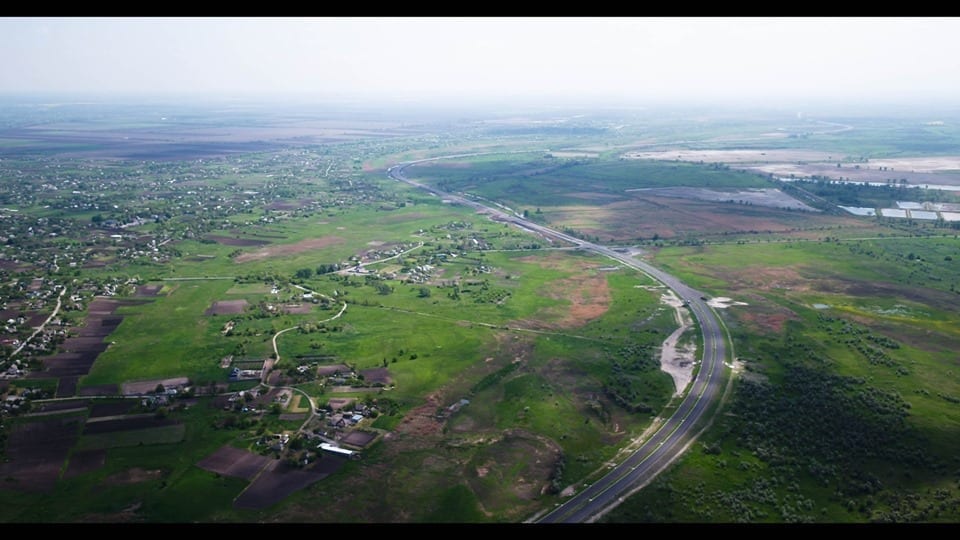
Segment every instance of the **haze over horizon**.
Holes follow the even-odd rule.
[[[918,103],[949,102],[960,95],[960,17],[826,18],[820,17],[706,18],[646,17],[622,18],[321,17],[315,18],[25,18],[0,18],[0,54],[6,62],[0,81],[0,94],[76,93],[85,94],[215,95],[238,98],[267,95],[366,100],[496,101],[501,100],[638,102],[644,100],[762,102],[825,100],[844,100],[852,102],[897,101]]]

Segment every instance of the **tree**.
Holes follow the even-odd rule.
[[[428,298],[431,296],[431,292],[429,288],[427,287],[419,287],[418,297],[423,298]]]
[[[165,389],[163,385],[164,384],[158,383],[155,389],[155,393],[157,394],[161,394],[165,392]]]
[[[302,268],[296,271],[295,276],[300,279],[306,279],[310,278],[313,273],[313,269],[309,268]]]

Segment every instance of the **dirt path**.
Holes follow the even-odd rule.
[[[678,346],[678,342],[683,334],[693,326],[688,310],[672,290],[668,290],[660,297],[662,302],[674,308],[677,322],[680,326],[663,342],[661,353],[661,369],[673,378],[675,385],[675,396],[681,395],[693,378],[693,369],[696,360],[695,355],[696,349],[694,344]]]
[[[17,354],[41,332],[42,332],[45,327],[58,313],[61,308],[62,298],[67,290],[65,286],[64,286],[58,296],[55,308],[48,318],[27,338],[10,354],[10,359]]]

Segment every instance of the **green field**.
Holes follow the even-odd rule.
[[[161,427],[93,435],[85,435],[74,448],[75,451],[81,451],[119,447],[177,443],[183,440],[186,427],[182,424]]]

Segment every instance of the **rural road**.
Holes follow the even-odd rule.
[[[42,332],[46,325],[52,321],[60,311],[62,304],[62,298],[67,290],[66,286],[62,286],[60,293],[58,294],[55,308],[45,321],[41,325],[35,329],[33,333],[20,344],[10,355],[10,359],[17,354],[41,332]]]
[[[702,427],[700,421],[722,395],[723,368],[726,357],[726,330],[713,310],[706,302],[706,296],[667,273],[616,249],[585,241],[524,219],[519,215],[490,207],[463,197],[444,192],[406,178],[402,172],[407,166],[417,163],[476,155],[480,154],[461,154],[406,162],[388,168],[387,173],[390,178],[425,190],[437,196],[457,202],[488,214],[492,219],[509,223],[544,236],[565,241],[589,251],[611,258],[629,267],[645,273],[674,291],[686,304],[700,325],[703,337],[703,354],[700,366],[687,392],[673,414],[662,422],[656,432],[628,457],[608,471],[606,475],[551,510],[530,520],[539,523],[585,523],[594,521],[605,512],[619,504],[627,495],[645,485],[682,454],[693,441]]]
[[[273,357],[266,359],[261,370],[261,385],[269,389],[275,388],[267,382],[271,371],[280,361],[280,356],[277,341],[278,337],[284,333],[293,330],[298,329],[300,325],[280,330],[273,335],[272,340],[272,344],[274,353]],[[276,388],[290,390],[292,396],[294,392],[300,393],[306,398],[309,405],[309,412],[304,422],[299,429],[297,433],[302,433],[317,414],[317,408],[313,398],[309,394],[298,388],[291,386],[280,386]],[[342,316],[348,307],[345,301],[339,312],[335,315],[331,317],[317,322],[318,324],[328,322],[336,319]],[[321,294],[306,288],[299,285],[291,285],[302,291],[315,294]]]

